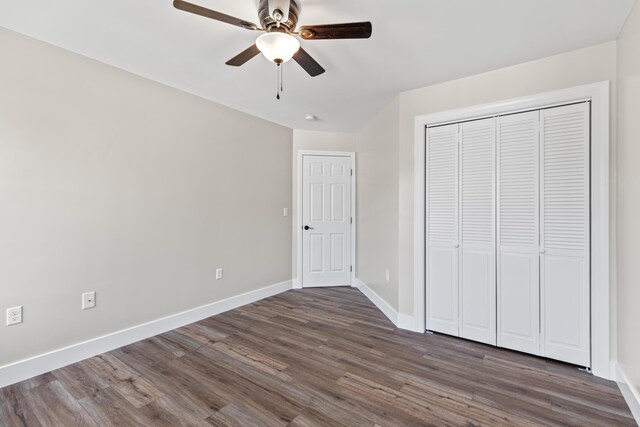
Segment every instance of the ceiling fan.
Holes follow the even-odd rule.
[[[282,89],[282,64],[292,59],[300,65],[310,76],[315,77],[325,72],[324,68],[316,61],[301,47],[300,42],[295,36],[305,40],[365,39],[371,37],[372,31],[372,22],[364,22],[337,24],[302,26],[296,31],[300,10],[300,6],[296,0],[259,0],[258,7],[258,16],[261,26],[182,0],[174,0],[173,5],[177,9],[237,26],[248,30],[265,32],[259,36],[254,44],[225,63],[231,66],[241,66],[256,56],[261,52],[270,61],[275,63],[278,67],[278,100]]]

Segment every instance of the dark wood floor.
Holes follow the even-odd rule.
[[[579,426],[636,425],[616,385],[562,364],[444,336],[409,333],[395,328],[359,291],[347,288],[292,291],[240,308],[0,390],[0,425],[15,426],[133,425],[304,426],[519,425],[575,425]]]

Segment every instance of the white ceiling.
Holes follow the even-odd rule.
[[[335,23],[369,20],[373,23],[373,36],[370,40],[302,41],[303,46],[328,72],[312,79],[293,61],[285,65],[285,91],[281,100],[276,100],[276,68],[260,55],[240,68],[225,66],[225,62],[253,43],[259,34],[173,9],[171,0],[2,0],[0,4],[0,26],[19,32],[157,81],[292,128],[334,131],[356,131],[400,92],[478,73],[612,40],[616,38],[635,0],[301,0],[300,25]],[[257,0],[189,0],[195,3],[257,23]],[[311,123],[303,120],[306,114],[316,115],[321,120]]]

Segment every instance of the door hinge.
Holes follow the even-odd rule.
[[[353,224],[353,219],[351,216],[350,220],[350,224]]]
[[[353,169],[350,170],[350,175],[353,176]]]
[[[350,272],[353,272],[353,266],[350,266]]]

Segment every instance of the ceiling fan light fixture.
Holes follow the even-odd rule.
[[[256,46],[265,57],[270,61],[276,63],[282,63],[287,62],[293,58],[293,57],[300,48],[300,42],[294,37],[288,34],[280,32],[269,32],[258,37],[256,41]]]

